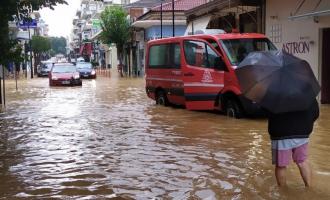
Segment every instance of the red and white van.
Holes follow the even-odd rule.
[[[238,81],[234,71],[236,67],[250,51],[261,51],[276,50],[275,46],[267,39],[265,35],[253,33],[225,33],[216,35],[205,34],[176,37],[154,40],[148,42],[146,56],[146,91],[148,96],[156,101],[157,104],[168,105],[170,104],[183,105],[190,110],[220,110],[233,117],[239,118],[247,114],[253,114],[259,110],[257,105],[242,96]]]

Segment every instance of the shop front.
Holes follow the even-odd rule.
[[[213,0],[206,3],[185,12],[187,18],[188,26],[186,30],[185,35],[190,35],[195,33],[196,31],[204,29],[222,29],[228,32],[232,32],[234,29],[242,33],[264,33],[264,0]]]
[[[330,104],[330,32],[330,2],[325,0],[313,1],[315,0],[266,0],[266,14],[265,18],[266,30],[266,34],[277,47],[279,49],[281,49],[305,60],[309,62],[321,86],[320,103]]]

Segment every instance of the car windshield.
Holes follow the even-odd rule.
[[[53,64],[51,63],[46,63],[48,64],[43,64],[42,67],[44,69],[51,69],[51,68]]]
[[[77,63],[77,65],[76,65],[78,69],[91,69],[92,68],[92,64],[90,63]]]
[[[75,66],[69,66],[71,65],[65,66],[67,65],[62,65],[60,66],[54,66],[52,72],[55,73],[72,73],[77,71]]]
[[[221,42],[228,57],[232,65],[238,65],[250,52],[259,51],[271,51],[276,50],[276,47],[266,38],[247,38],[243,39],[231,39],[223,40],[219,41]]]

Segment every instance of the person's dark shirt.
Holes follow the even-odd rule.
[[[306,110],[302,111],[291,112],[276,114],[272,113],[268,113],[268,131],[270,135],[272,140],[288,139],[293,138],[308,138],[311,133],[312,134],[314,121],[319,117],[319,108],[318,103],[315,99],[310,107]]]

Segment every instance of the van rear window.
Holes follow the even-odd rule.
[[[150,47],[149,52],[149,68],[160,68],[167,69],[165,68],[173,69],[171,68],[179,69],[181,65],[181,56],[180,45],[178,44],[162,44],[160,45],[155,45]]]

